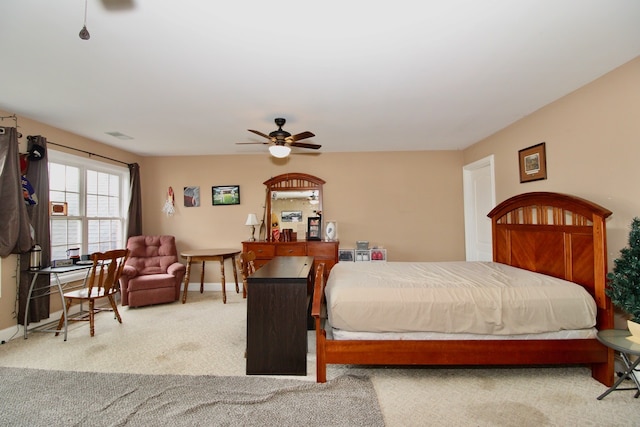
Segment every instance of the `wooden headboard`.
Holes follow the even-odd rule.
[[[605,293],[607,266],[606,235],[605,219],[611,215],[611,211],[589,201],[570,195],[548,192],[532,192],[518,195],[504,201],[494,208],[488,215],[492,220],[493,254],[494,261],[560,278],[581,284],[593,296],[600,311],[611,312],[611,304]],[[608,313],[607,319],[599,319],[599,327],[611,327]]]

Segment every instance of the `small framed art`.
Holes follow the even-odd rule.
[[[216,206],[221,205],[240,205],[240,187],[237,185],[233,185],[229,186],[212,186],[212,205]]]
[[[321,217],[309,217],[307,223],[308,221],[307,234],[307,240],[321,240]]]
[[[303,217],[302,211],[282,211],[281,214],[281,218],[282,222],[302,222],[302,215]]]
[[[200,207],[200,187],[196,186],[189,186],[184,188],[184,207]]]
[[[519,151],[519,163],[520,181],[521,183],[545,179],[547,178],[546,157],[546,152],[545,142],[520,150]]]

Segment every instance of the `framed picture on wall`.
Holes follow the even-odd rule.
[[[321,217],[309,217],[307,221],[308,222],[307,233],[307,240],[321,240]]]
[[[240,187],[237,185],[233,185],[229,186],[212,186],[212,203],[214,206],[221,205],[240,205]]]
[[[197,186],[189,186],[184,188],[184,207],[200,207],[200,188]]]
[[[545,142],[520,150],[519,151],[519,161],[520,181],[521,183],[545,179],[547,178],[546,159],[546,151]]]

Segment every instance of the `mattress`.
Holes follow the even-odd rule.
[[[355,263],[339,263],[333,267],[328,279],[325,292],[329,322],[333,328],[346,331],[371,332],[432,332],[448,334],[512,335],[533,334],[594,328],[596,321],[596,303],[582,285],[494,262],[435,262],[427,263],[407,262]]]

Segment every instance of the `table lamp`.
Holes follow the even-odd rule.
[[[245,225],[250,226],[251,226],[251,237],[248,241],[255,241],[255,226],[259,224],[259,223],[255,214],[251,213],[249,213]]]

